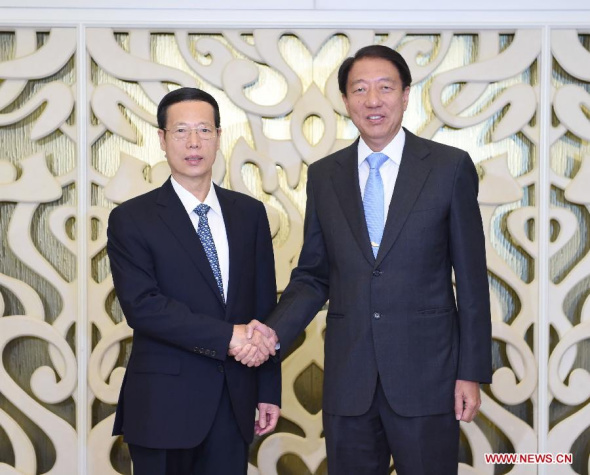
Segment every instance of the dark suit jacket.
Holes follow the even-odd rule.
[[[364,414],[371,404],[378,375],[391,407],[400,415],[417,416],[444,413],[454,410],[454,383],[458,379],[486,382],[491,380],[491,328],[484,237],[477,199],[478,177],[471,159],[464,151],[420,138],[406,131],[405,146],[380,248],[376,260],[372,253],[359,187],[357,149],[358,142],[309,166],[303,246],[298,265],[277,307],[266,322],[277,331],[283,351],[288,348],[329,297],[325,339],[324,410],[331,414],[349,416]],[[457,301],[453,292],[452,269],[456,277]]]
[[[198,236],[169,179],[161,188],[125,202],[111,212],[109,220],[107,248],[116,291],[127,321],[134,331],[132,349],[117,409],[114,434],[123,434],[126,442],[152,448],[188,448],[197,446],[209,432],[226,379],[238,425],[246,441],[252,441],[256,403],[261,402],[280,404],[280,365],[270,361],[256,369],[246,367],[227,355],[234,324],[246,323],[255,317],[264,320],[276,303],[276,289],[273,250],[266,212],[262,203],[242,194],[215,187],[222,210],[229,244],[230,263],[227,305],[223,303],[208,261]]]

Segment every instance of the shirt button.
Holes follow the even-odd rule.
[[[380,319],[381,317],[380,313],[379,312],[375,312],[373,315],[374,319]]]
[[[223,365],[219,365],[217,366],[218,372],[223,373],[224,373],[224,369]]]
[[[382,275],[382,271],[378,270],[374,270],[372,274],[374,277],[378,277]]]

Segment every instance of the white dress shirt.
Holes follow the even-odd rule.
[[[386,220],[395,185],[397,178],[403,150],[405,142],[405,132],[402,127],[393,139],[381,152],[389,157],[380,168],[380,173],[384,188],[384,204],[385,220]],[[364,197],[364,192],[367,180],[369,175],[370,167],[366,159],[373,152],[361,137],[359,140],[358,149],[359,183],[361,193],[361,197]]]
[[[215,245],[217,253],[219,265],[222,277],[224,298],[227,302],[227,296],[229,280],[229,248],[226,229],[220,205],[212,182],[210,188],[208,195],[203,203],[211,207],[207,214],[208,222]],[[196,232],[198,227],[199,217],[194,211],[197,206],[202,203],[191,193],[184,188],[171,176],[171,182],[174,190],[178,196],[190,219]]]

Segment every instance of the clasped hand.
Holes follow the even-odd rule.
[[[249,324],[235,325],[229,347],[228,354],[249,367],[258,366],[266,361],[269,357],[276,355],[276,346],[278,342],[278,338],[274,330],[260,322],[256,320],[252,320]]]

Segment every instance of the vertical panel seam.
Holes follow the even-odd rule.
[[[539,107],[540,122],[539,153],[539,190],[537,194],[539,198],[539,222],[537,235],[539,240],[538,267],[539,290],[537,332],[537,340],[536,345],[538,361],[538,390],[537,419],[538,453],[547,453],[547,443],[549,424],[548,366],[549,350],[549,329],[550,319],[548,314],[549,292],[550,288],[549,249],[550,193],[550,165],[551,109],[552,100],[551,87],[551,44],[550,40],[551,30],[549,25],[545,25],[542,30],[541,67]],[[540,475],[546,474],[546,465],[541,464],[538,468]]]
[[[78,257],[77,266],[78,270],[77,277],[77,306],[78,310],[76,332],[78,370],[77,401],[78,465],[78,474],[87,474],[87,448],[89,420],[88,375],[87,367],[89,338],[91,333],[88,324],[88,251],[88,236],[87,209],[89,204],[87,178],[87,78],[88,72],[86,55],[85,24],[81,23],[77,26],[78,34],[78,46],[76,54],[77,72],[76,102],[77,144],[78,159],[77,168],[77,195],[78,199],[77,208],[77,245]]]

